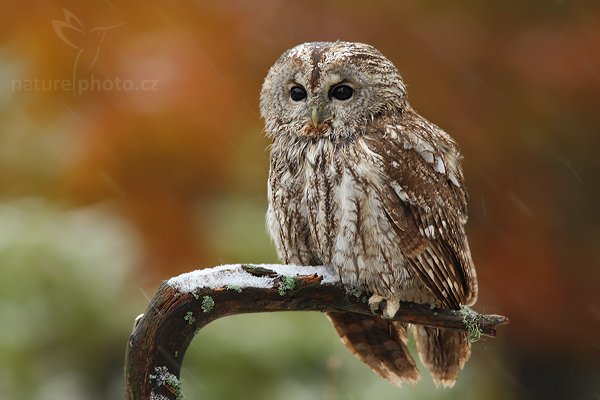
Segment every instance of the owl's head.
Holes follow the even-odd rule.
[[[352,138],[363,133],[373,120],[383,116],[400,114],[406,105],[406,89],[398,71],[393,64],[372,46],[360,43],[339,42],[318,42],[301,44],[285,52],[270,69],[261,90],[260,106],[261,114],[265,121],[267,135],[273,138],[279,135],[293,135],[309,137],[323,137]]]

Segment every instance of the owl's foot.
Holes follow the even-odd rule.
[[[391,299],[387,299],[382,296],[377,294],[373,294],[368,300],[368,304],[371,311],[375,314],[377,313],[382,302],[385,300],[385,306],[382,313],[382,317],[385,319],[392,319],[397,312],[400,306],[399,300]]]
[[[382,317],[385,319],[393,319],[400,307],[400,301],[396,299],[392,300],[390,299],[386,299],[386,306],[384,310],[383,311]]]
[[[386,299],[383,296],[375,294],[373,294],[373,295],[369,297],[368,302],[369,307],[372,313],[376,314],[382,301]]]

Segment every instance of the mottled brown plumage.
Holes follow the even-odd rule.
[[[406,346],[406,325],[385,320],[394,316],[401,301],[411,301],[451,308],[474,303],[477,295],[476,276],[464,228],[467,219],[466,196],[457,145],[449,135],[417,114],[407,102],[405,86],[395,66],[373,47],[359,43],[336,42],[302,44],[284,53],[270,70],[261,91],[261,109],[267,136],[273,140],[268,190],[268,227],[283,262],[305,265],[322,264],[337,272],[344,286],[350,290],[358,288],[372,292],[369,303],[375,311],[382,303],[384,318],[332,313],[329,317],[346,346],[377,373],[394,383],[418,380],[418,372]],[[413,331],[419,355],[438,385],[452,386],[470,353],[470,344],[463,332],[417,326]]]

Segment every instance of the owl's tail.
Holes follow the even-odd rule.
[[[459,373],[470,356],[470,351],[471,345],[465,332],[447,329],[434,328],[423,326],[413,326],[413,333],[417,349],[420,358],[423,363],[429,370],[436,386],[452,387],[456,381]]]
[[[385,320],[377,316],[369,316],[352,313],[327,313],[342,341],[356,357],[365,363],[375,372],[392,383],[399,386],[403,381],[416,382],[419,378],[419,374],[414,361],[406,347],[407,337],[407,325],[399,322]]]

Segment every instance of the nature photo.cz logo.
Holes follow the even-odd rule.
[[[158,91],[158,79],[146,79],[138,81],[117,77],[109,79],[100,79],[95,77],[92,72],[94,67],[102,53],[102,46],[107,34],[116,29],[126,24],[126,22],[105,26],[101,26],[88,29],[73,12],[63,7],[64,20],[52,19],[52,26],[56,34],[61,41],[76,51],[73,63],[71,79],[40,79],[40,78],[13,80],[12,85],[13,91],[23,91],[27,92],[38,91],[70,91],[74,96],[93,91]]]

